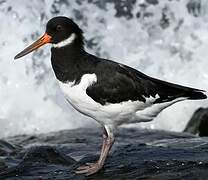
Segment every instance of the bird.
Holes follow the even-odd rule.
[[[103,129],[102,147],[99,158],[95,163],[87,163],[79,167],[75,171],[76,174],[82,174],[88,176],[98,172],[102,169],[111,148],[115,141],[115,133],[120,125],[152,121],[161,111],[177,102],[188,100],[198,100],[207,98],[207,93],[203,90],[187,87],[168,82],[151,77],[127,65],[110,60],[98,57],[87,52],[84,45],[84,37],[82,29],[70,18],[63,16],[56,16],[49,20],[46,25],[46,29],[44,35],[15,56],[14,59],[20,58],[37,49],[46,44],[51,44],[51,63],[55,76],[67,102],[81,113],[97,121]]]

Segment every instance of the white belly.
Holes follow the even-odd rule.
[[[157,97],[153,98],[154,97],[147,98],[145,103],[140,101],[126,101],[121,103],[101,105],[101,104],[94,101],[91,97],[86,94],[86,89],[91,85],[97,81],[97,78],[95,74],[86,74],[82,76],[79,84],[75,84],[74,82],[62,83],[64,82],[59,82],[60,87],[64,94],[68,102],[76,109],[80,112],[94,119],[103,125],[112,125],[116,126],[118,125],[139,122],[150,121],[155,117],[165,108],[178,101],[185,100],[185,98],[180,98],[173,101],[159,104],[153,104],[153,103]]]

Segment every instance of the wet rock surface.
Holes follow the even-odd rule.
[[[193,134],[197,134],[202,137],[204,136],[208,136],[208,108],[200,108],[198,109],[197,109],[190,120],[187,124],[184,130],[184,132],[190,133]]]
[[[88,177],[74,174],[74,170],[79,166],[86,162],[93,162],[98,158],[101,145],[101,129],[86,129],[68,130],[51,133],[32,136],[26,135],[10,137],[0,141],[0,151],[5,151],[0,156],[0,179],[9,179],[13,180],[24,179],[73,179],[78,180],[91,179],[95,180],[114,179],[118,180],[123,179],[184,179],[202,179],[206,180],[208,177],[208,138],[202,138],[187,134],[158,131],[135,129],[127,129],[121,128],[116,135],[116,142],[106,163],[104,169],[95,175]]]

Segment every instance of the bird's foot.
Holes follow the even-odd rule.
[[[79,167],[78,167],[76,171],[74,172],[77,174],[85,174],[87,176],[91,175],[99,171],[102,167],[103,166],[99,163],[97,162],[95,163],[85,163],[87,164]]]

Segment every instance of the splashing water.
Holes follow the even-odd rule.
[[[0,0],[0,18],[1,24],[0,35],[1,39],[0,46],[1,50],[0,57],[0,100],[1,104],[0,109],[0,136],[5,136],[23,133],[28,133],[45,132],[63,129],[74,128],[95,124],[93,120],[90,120],[76,112],[73,108],[68,106],[63,97],[56,82],[53,72],[50,66],[50,50],[49,46],[41,49],[27,56],[20,60],[14,62],[13,58],[15,54],[43,34],[46,22],[52,17],[58,15],[64,15],[74,19],[81,27],[85,33],[86,42],[88,51],[103,57],[127,64],[149,75],[179,84],[207,90],[208,88],[208,54],[207,50],[208,46],[208,13],[206,10],[208,6],[208,2],[202,1],[200,16],[196,17],[188,13],[187,8],[188,1],[161,1],[155,5],[150,4],[147,6],[141,5],[139,1],[133,5],[129,15],[119,16],[115,4],[110,2],[102,3],[98,1],[91,1],[43,0],[18,0],[14,1],[10,0]],[[152,122],[138,125],[143,127],[163,129],[177,131],[181,131],[196,108],[200,106],[207,106],[207,100],[202,101],[189,101],[179,103],[167,109],[163,112]]]

